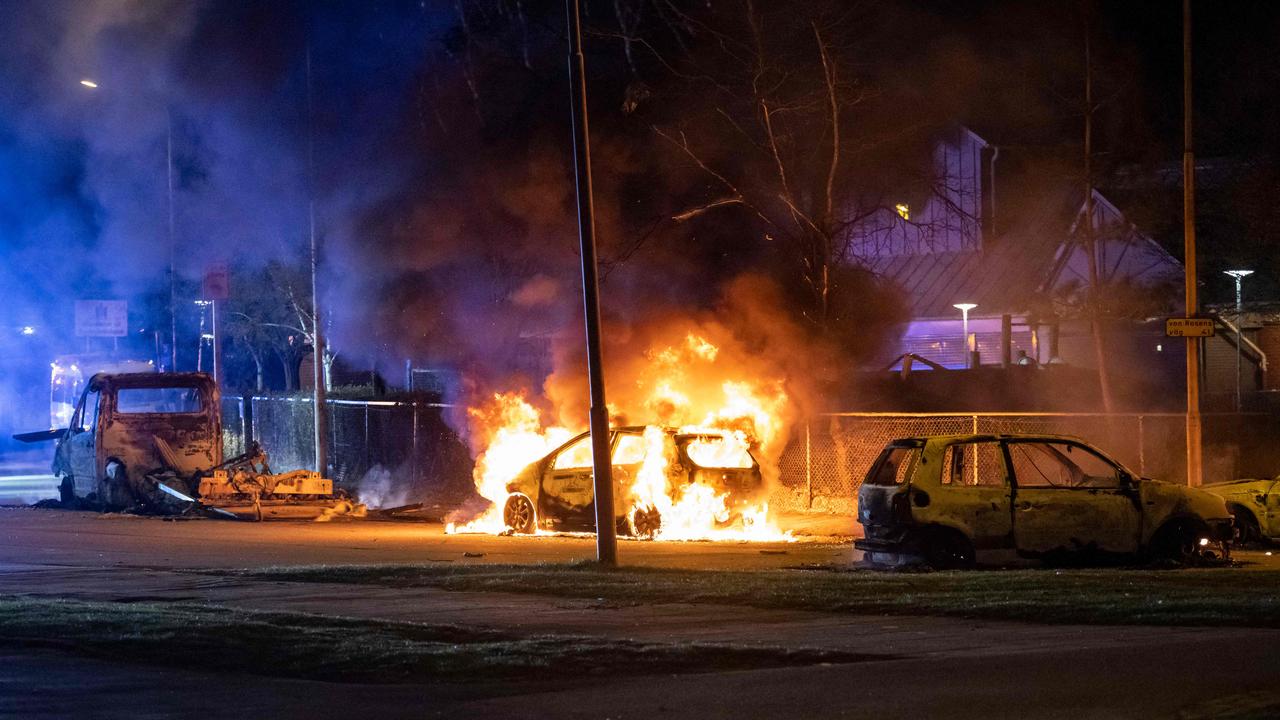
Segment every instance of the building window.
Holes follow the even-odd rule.
[[[895,205],[895,210],[900,217],[906,220],[910,220],[910,209],[908,204],[904,203],[899,203]]]

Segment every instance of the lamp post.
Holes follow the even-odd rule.
[[[969,348],[969,338],[968,319],[969,311],[977,307],[975,303],[957,303],[952,306],[962,312],[962,320],[963,334],[962,345],[965,356],[965,366],[968,370],[972,368],[972,353]]]
[[[1236,392],[1236,411],[1240,412],[1242,408],[1240,375],[1242,370],[1242,282],[1244,278],[1252,274],[1252,270],[1243,269],[1226,270],[1224,273],[1234,278],[1235,284],[1235,298],[1236,318],[1235,316],[1237,357],[1235,376]]]

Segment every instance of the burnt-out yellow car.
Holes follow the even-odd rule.
[[[936,568],[972,567],[978,560],[1000,562],[1022,558],[1100,560],[1121,557],[1162,557],[1183,559],[1200,553],[1203,546],[1230,541],[1233,520],[1222,498],[1201,490],[1143,478],[1081,439],[1053,435],[958,435],[908,438],[889,442],[869,471],[858,495],[858,518],[866,535],[854,544],[872,564],[904,564],[921,560]]]
[[[1255,541],[1280,541],[1280,476],[1268,479],[1242,479],[1205,485],[1204,490],[1222,498],[1235,519],[1235,533],[1237,541],[1242,544]]]

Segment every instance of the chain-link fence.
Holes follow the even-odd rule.
[[[332,477],[339,487],[355,491],[374,505],[385,506],[423,500],[442,501],[450,497],[462,498],[470,489],[472,464],[466,447],[446,423],[443,414],[450,406],[437,403],[331,400],[325,404],[328,412],[329,456]],[[313,402],[309,398],[251,397],[247,413],[243,398],[229,397],[223,401],[224,452],[229,456],[245,447],[245,435],[257,441],[268,454],[273,471],[313,468],[315,451]]]
[[[969,414],[829,413],[797,423],[779,463],[779,479],[770,503],[778,509],[853,513],[861,480],[886,443],[897,438],[950,434],[1034,433],[1070,435],[1089,441],[1141,475],[1185,483],[1185,415],[1173,413],[1125,414],[1000,413]],[[328,402],[331,473],[339,486],[354,490],[376,504],[464,498],[471,490],[472,463],[466,446],[444,421],[445,404],[333,400]],[[256,439],[268,453],[275,471],[313,467],[314,457],[312,402],[305,398],[259,397],[250,401],[231,396],[223,399],[223,430],[227,457],[244,451],[246,436]],[[1272,476],[1280,465],[1280,444],[1271,441],[1280,431],[1277,420],[1266,415],[1234,415],[1204,416],[1205,482],[1244,476]]]
[[[1185,416],[1181,414],[1068,414],[1026,413],[956,414],[831,413],[798,423],[792,438],[781,459],[781,482],[771,502],[782,508],[852,513],[861,480],[887,442],[899,438],[951,434],[1041,433],[1076,436],[1096,445],[1141,475],[1185,482]]]

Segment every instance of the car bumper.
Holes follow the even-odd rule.
[[[918,564],[922,559],[918,543],[913,542],[910,533],[903,531],[886,536],[863,538],[854,541],[854,549],[862,552],[862,560],[872,565],[894,567]]]
[[[1221,542],[1227,542],[1233,539],[1234,533],[1232,518],[1227,518],[1207,521],[1210,540]]]

